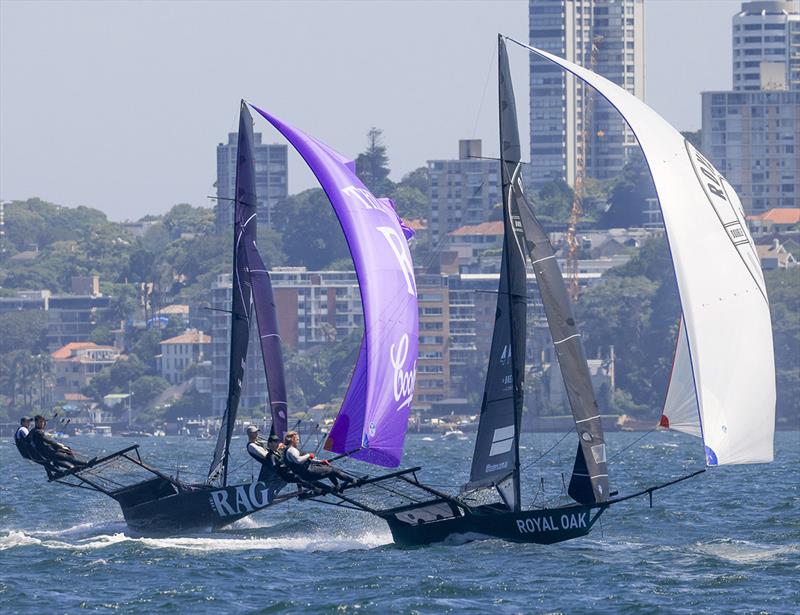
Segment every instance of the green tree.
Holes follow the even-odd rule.
[[[646,343],[653,308],[652,304],[658,285],[642,276],[631,277],[608,277],[603,284],[589,288],[582,294],[578,309],[578,316],[582,323],[584,346],[588,357],[607,356],[611,345],[615,346],[617,377],[617,386],[630,393],[636,403],[648,403],[652,392],[651,383],[654,357],[648,353],[649,349]]]
[[[171,240],[179,239],[182,233],[189,233],[205,235],[209,235],[213,233],[214,217],[213,209],[201,207],[193,207],[189,204],[183,203],[173,206],[163,217],[163,225]]]
[[[46,313],[42,311],[32,311],[26,310],[0,313],[0,354],[21,350],[33,353],[37,353],[44,350],[46,345],[47,321]]]
[[[779,424],[789,425],[796,430],[800,424],[800,272],[796,269],[769,271],[765,276],[770,304],[772,322],[777,386],[777,413]]]
[[[542,221],[557,222],[566,223],[569,219],[572,208],[574,193],[572,189],[567,183],[562,180],[554,180],[544,184],[535,196],[533,200],[533,205],[537,215]]]
[[[163,378],[159,376],[143,376],[132,382],[131,389],[133,396],[133,404],[138,408],[144,408],[151,404],[155,399],[169,387],[169,383]]]
[[[391,193],[398,214],[405,219],[428,219],[430,206],[428,195],[429,175],[427,167],[421,167],[405,175],[394,187]]]
[[[341,227],[325,194],[321,189],[311,189],[288,198],[284,204],[276,209],[273,219],[276,228],[283,238],[284,249],[288,262],[298,265],[304,265],[311,269],[324,269],[331,261],[349,257],[349,252]]]
[[[357,175],[369,190],[377,197],[388,196],[392,191],[393,185],[389,178],[390,170],[388,165],[389,161],[386,148],[383,144],[383,135],[382,130],[372,127],[367,134],[368,142],[368,148],[357,157],[355,162]]]

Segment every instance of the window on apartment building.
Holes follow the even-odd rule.
[[[745,24],[744,26],[744,30],[747,31],[761,30],[761,24]]]

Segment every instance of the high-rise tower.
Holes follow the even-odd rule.
[[[254,144],[256,187],[258,201],[258,222],[261,227],[272,228],[272,211],[276,204],[288,196],[288,179],[287,146],[282,144],[262,144],[262,133],[254,133]],[[217,147],[217,198],[215,224],[218,233],[232,232],[234,207],[232,201],[234,195],[236,176],[236,164],[238,133],[229,133],[227,144],[220,143]]]
[[[796,0],[743,1],[740,12],[732,17],[733,67],[733,90],[744,91],[786,89],[800,89],[800,2]]]
[[[529,179],[535,186],[556,179],[562,179],[573,185],[578,173],[584,171],[589,177],[608,178],[618,174],[632,153],[638,146],[632,133],[620,116],[603,98],[587,94],[587,87],[546,60],[530,55],[530,128],[531,162]],[[592,69],[618,84],[639,98],[644,96],[644,47],[643,0],[529,0],[529,38],[532,45]],[[585,117],[591,118],[588,126],[584,121]],[[586,151],[581,147],[585,137]]]

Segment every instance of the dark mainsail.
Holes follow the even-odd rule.
[[[576,501],[586,504],[606,500],[608,493],[608,478],[603,430],[587,364],[571,304],[564,281],[548,236],[534,215],[532,207],[524,195],[519,163],[520,149],[512,82],[504,42],[500,39],[500,87],[501,131],[504,165],[511,170],[511,195],[507,198],[513,202],[522,224],[526,248],[530,256],[566,390],[579,437],[579,446],[568,492]],[[504,174],[504,189],[507,181]]]
[[[519,482],[519,456],[518,443],[523,403],[527,299],[525,261],[522,247],[523,235],[517,211],[516,194],[511,190],[512,182],[519,169],[520,149],[518,135],[516,141],[507,139],[508,109],[514,115],[513,94],[509,104],[507,88],[511,87],[505,46],[501,38],[499,53],[501,163],[504,234],[500,279],[493,335],[470,479],[465,490],[495,485],[508,505],[515,510],[521,510]]]
[[[283,438],[287,430],[288,410],[286,387],[280,335],[278,331],[277,314],[270,276],[258,251],[255,240],[248,237],[246,244],[246,255],[250,278],[253,302],[258,327],[261,351],[265,370],[268,393],[271,409],[272,424],[271,433]]]
[[[210,483],[219,479],[224,487],[227,483],[229,447],[235,423],[241,392],[248,346],[252,308],[252,294],[246,247],[256,240],[256,217],[257,205],[253,156],[253,123],[244,101],[242,101],[238,137],[236,179],[235,188],[234,241],[232,277],[232,295],[229,382],[227,400],[208,478]]]

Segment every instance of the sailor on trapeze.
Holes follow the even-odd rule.
[[[286,466],[283,452],[285,448],[277,435],[271,434],[268,439],[265,448],[264,441],[259,438],[259,430],[255,425],[251,425],[246,428],[248,439],[246,450],[251,457],[262,465],[257,480],[269,485],[277,480],[285,482],[297,482],[296,478]]]
[[[62,471],[85,467],[91,463],[77,459],[72,450],[68,447],[58,442],[45,432],[46,418],[38,414],[34,419],[35,427],[26,437],[28,448],[31,454],[30,459],[45,466],[48,471]]]
[[[284,458],[289,469],[302,479],[315,483],[323,478],[329,480],[336,490],[341,490],[339,479],[348,484],[358,482],[354,478],[331,466],[328,460],[318,461],[314,459],[314,453],[301,454],[298,448],[299,444],[299,436],[297,432],[291,431],[286,433],[284,441],[286,448]]]

